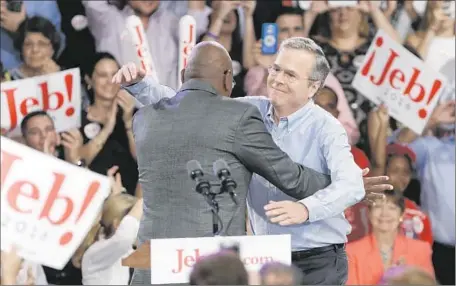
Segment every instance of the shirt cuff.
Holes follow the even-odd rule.
[[[323,217],[325,212],[321,211],[317,211],[323,209],[318,199],[313,196],[311,196],[299,201],[298,202],[302,204],[307,208],[308,212],[308,222],[312,222],[317,221]]]
[[[148,87],[148,85],[147,81],[150,80],[150,79],[146,77],[142,80],[136,83],[128,85],[121,85],[121,88],[125,90],[129,93],[134,97],[136,97],[136,95],[141,93],[141,91]]]

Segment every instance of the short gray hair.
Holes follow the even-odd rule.
[[[330,70],[329,64],[321,47],[315,43],[312,39],[308,38],[300,37],[292,37],[282,42],[280,46],[280,50],[286,49],[303,50],[314,54],[315,58],[315,64],[309,78],[310,79],[320,82],[320,87],[322,87]]]

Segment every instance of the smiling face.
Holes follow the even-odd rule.
[[[111,59],[106,58],[99,60],[96,65],[94,71],[90,80],[87,81],[90,83],[94,90],[95,97],[106,100],[113,100],[120,88],[119,84],[113,84],[112,79],[115,74],[119,69],[119,67],[115,61]]]
[[[397,155],[390,158],[386,170],[386,175],[390,177],[390,182],[396,190],[401,191],[399,192],[404,192],[411,180],[412,176],[412,171],[409,160],[404,156],[399,156]]]
[[[277,18],[276,22],[279,31],[278,36],[278,43],[279,45],[285,40],[292,37],[305,37],[303,21],[302,15],[287,14],[283,14]]]
[[[128,3],[135,12],[143,16],[150,16],[157,8],[159,4],[159,0],[130,0]]]
[[[362,22],[362,16],[361,12],[357,9],[353,7],[338,7],[340,8],[331,9],[329,13],[330,17],[330,23],[331,31],[336,32],[340,32],[346,34],[358,33],[360,26]]]
[[[387,195],[385,200],[381,199],[377,199],[374,203],[369,209],[369,220],[372,226],[374,232],[383,232],[390,233],[396,231],[401,223],[401,219],[403,212],[400,207],[395,201],[395,198]]]
[[[53,154],[57,146],[58,140],[58,135],[55,129],[54,123],[50,117],[46,115],[38,115],[29,119],[26,126],[25,131],[23,135],[26,145],[36,150],[43,152],[44,150],[44,144],[47,137],[49,140],[49,151]]]
[[[315,82],[310,79],[315,63],[315,55],[305,50],[300,50],[289,48],[282,48],[279,52],[273,65],[270,69],[267,81],[268,96],[274,106],[274,107],[295,109],[300,107],[307,103],[310,98],[314,95],[318,88]]]

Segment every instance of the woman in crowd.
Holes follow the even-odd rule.
[[[119,68],[119,66],[113,56],[107,53],[97,53],[94,58],[93,64],[88,68],[88,73],[85,77],[92,103],[86,110],[83,110],[81,118],[81,131],[84,141],[84,145],[81,149],[80,155],[85,161],[90,170],[94,171],[101,174],[105,174],[110,167],[114,165],[119,166],[119,171],[122,176],[122,182],[129,194],[136,195],[138,175],[136,160],[136,154],[132,128],[132,120],[135,109],[135,102],[133,98],[123,90],[119,91],[120,87],[111,83],[112,77]]]
[[[388,135],[388,131],[390,120],[386,107],[382,106],[377,109],[372,111],[369,117],[369,137],[371,144],[373,169],[372,173],[378,176],[383,175],[389,176],[391,183],[395,189],[403,194],[408,188],[412,193],[419,191],[411,185],[412,178],[416,156],[414,152],[407,147],[396,144],[387,145]],[[401,226],[402,230],[407,237],[419,239],[429,242],[431,246],[433,242],[431,224],[429,218],[412,200],[405,198],[405,212]]]
[[[202,35],[202,41],[215,41],[224,46],[231,56],[233,63],[233,70],[227,71],[233,73],[234,83],[235,85],[231,97],[241,97],[245,96],[243,80],[248,68],[252,67],[254,63],[252,51],[255,38],[253,23],[253,13],[255,9],[256,1],[212,1],[213,12],[209,15],[209,26],[207,32]],[[242,7],[246,27],[245,30],[244,39],[241,38],[240,27],[240,15],[237,8]]]
[[[369,220],[372,226],[372,233],[361,239],[347,245],[347,251],[349,266],[347,285],[372,285],[378,283],[385,271],[391,267],[399,265],[406,265],[419,267],[434,277],[434,272],[432,264],[432,257],[431,245],[425,242],[408,238],[400,233],[399,228],[405,209],[405,204],[403,196],[398,191],[385,191],[385,198],[376,199],[369,207]]]
[[[20,51],[20,55],[23,62],[19,67],[9,70],[5,76],[5,79],[16,80],[56,73],[64,69],[57,64],[56,60],[58,50],[61,44],[61,36],[52,23],[45,18],[39,16],[35,16],[28,19],[22,23],[19,29],[18,35],[14,43],[15,48]],[[82,87],[81,95],[82,106],[88,106],[88,98]]]
[[[425,62],[425,63],[433,68],[437,71],[450,72],[451,68],[454,70],[452,72],[453,78],[450,74],[445,76],[450,77],[450,81],[454,79],[455,38],[455,29],[454,6],[451,8],[451,1],[428,1],[424,17],[417,32],[410,35],[407,40],[407,44],[414,48]],[[449,59],[453,61],[452,68],[444,66],[448,64]],[[450,5],[447,9],[446,5]],[[453,12],[453,16],[449,15]]]
[[[122,259],[132,253],[139,226],[139,222],[142,215],[142,199],[137,199],[130,195],[122,193],[122,184],[119,176],[117,176],[113,185],[112,193],[109,198],[105,201],[101,215],[95,222],[92,228],[75,253],[72,259],[73,264],[82,270],[82,281],[83,285],[128,285],[129,279],[129,268],[122,265]],[[108,173],[112,179],[117,167],[112,167]]]
[[[355,75],[372,41],[372,36],[369,32],[369,28],[368,19],[371,18],[376,28],[384,31],[395,40],[399,41],[399,37],[397,33],[391,25],[389,21],[375,1],[362,1],[357,7],[340,7],[331,9],[327,4],[321,3],[318,10],[321,16],[317,23],[329,23],[329,36],[318,35],[313,37],[322,48],[328,60],[331,67],[331,72],[337,77],[343,88],[351,109],[360,129],[361,136],[357,146],[369,154],[367,139],[367,115],[372,107],[371,102],[361,94],[356,91],[351,85]],[[319,31],[325,28],[319,26]],[[306,19],[306,24],[310,21]]]

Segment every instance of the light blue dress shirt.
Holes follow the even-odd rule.
[[[303,224],[286,227],[270,223],[265,215],[264,207],[269,201],[296,200],[286,195],[259,175],[254,174],[251,181],[247,201],[250,224],[254,233],[259,235],[278,234],[291,234],[293,251],[303,250],[335,244],[345,243],[351,230],[350,225],[344,216],[344,210],[360,201],[365,194],[361,170],[354,161],[351,150],[345,130],[336,118],[310,101],[299,110],[287,117],[281,118],[278,125],[272,121],[272,106],[268,99],[263,97],[245,97],[235,99],[248,102],[257,106],[261,113],[264,121],[276,144],[296,162],[322,173],[330,175],[332,183],[326,188],[318,191],[313,195],[300,201],[309,209],[309,220]],[[145,105],[157,103],[160,99],[173,97],[176,93],[171,88],[160,85],[151,78],[147,78],[136,84],[124,88],[141,103]]]
[[[456,246],[455,211],[455,136],[453,136],[440,139],[432,136],[419,137],[408,145],[416,153],[416,167],[418,178],[421,183],[421,206],[424,211],[429,214],[434,240],[440,243],[452,246]],[[393,136],[389,141],[394,141],[396,136]],[[399,134],[396,131],[395,135]]]
[[[65,44],[65,35],[61,31],[61,15],[58,7],[56,1],[24,1],[27,17],[40,16],[44,17],[48,20],[55,26],[56,30],[60,32],[61,40],[61,45],[59,51],[55,51],[58,55],[63,51]],[[3,64],[4,70],[9,70],[13,68],[18,67],[22,62],[20,58],[20,53],[15,49],[13,44],[13,40],[7,31],[0,27],[0,39],[1,43],[0,58]]]

